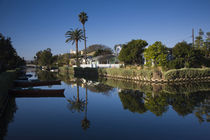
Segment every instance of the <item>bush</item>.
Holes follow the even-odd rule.
[[[197,68],[185,68],[181,69],[175,69],[167,71],[164,75],[165,79],[167,80],[179,78],[195,78],[206,77],[210,76],[210,68],[203,68],[205,69]]]
[[[149,79],[151,79],[153,75],[153,74],[152,70],[141,70],[133,69],[117,68],[100,68],[98,71],[99,75],[108,75],[114,77],[125,77],[123,78],[130,77],[130,78],[139,77]]]

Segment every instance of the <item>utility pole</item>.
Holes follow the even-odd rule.
[[[194,47],[194,27],[192,30],[192,47]]]

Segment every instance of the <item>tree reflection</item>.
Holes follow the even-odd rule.
[[[86,95],[85,104],[85,115],[83,121],[82,119],[82,124],[81,125],[84,130],[85,130],[90,127],[90,122],[87,118],[87,108],[88,100],[87,102],[88,98],[87,91],[87,86],[86,84],[85,91]]]
[[[50,81],[57,80],[57,78],[56,73],[51,72],[47,71],[44,71],[38,70],[36,74],[37,74],[38,79],[44,81]]]
[[[16,113],[17,108],[16,104],[15,99],[14,97],[9,97],[8,102],[9,103],[5,104],[6,108],[5,108],[3,113],[1,117],[0,115],[0,139],[3,140],[6,135],[7,135],[8,127],[9,123],[13,121],[14,115],[15,111]]]
[[[85,105],[85,101],[82,99],[80,99],[79,94],[79,85],[77,81],[77,97],[73,96],[73,99],[68,99],[68,101],[70,104],[69,103],[68,107],[72,112],[76,112],[74,111],[79,112],[84,111]]]
[[[158,95],[153,97],[151,93],[146,93],[145,107],[157,116],[162,116],[162,114],[168,110],[168,105],[167,98],[166,94],[158,94]]]
[[[171,94],[164,92],[154,94],[150,92],[143,93],[138,90],[120,90],[119,95],[120,99],[124,108],[129,110],[132,112],[137,112],[141,114],[146,112],[148,110],[157,116],[162,116],[164,112],[167,112],[169,106],[172,106],[173,110],[177,112],[177,114],[181,116],[185,116],[189,114],[194,113],[197,118],[198,118],[199,122],[210,121],[210,95],[209,91],[198,92],[187,94]]]
[[[123,91],[119,92],[119,96],[124,108],[124,109],[128,109],[132,112],[137,112],[141,114],[147,111],[147,110],[144,104],[143,93],[139,91],[129,90],[121,90]]]

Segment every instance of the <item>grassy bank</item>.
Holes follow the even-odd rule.
[[[103,68],[98,70],[99,74],[100,75],[108,77],[117,78],[127,79],[143,81],[152,81],[159,80],[168,81],[172,80],[172,81],[176,79],[177,80],[186,80],[194,78],[193,80],[200,79],[209,79],[210,77],[210,68],[191,68],[175,69],[164,72],[161,71],[156,69],[150,70],[143,69],[139,70],[135,69],[117,68]]]
[[[210,68],[184,68],[182,69],[176,69],[170,70],[164,73],[164,78],[167,80],[179,78],[197,78],[206,77],[210,77]]]
[[[151,70],[142,70],[144,69],[140,70],[134,69],[118,68],[102,68],[98,69],[98,71],[99,75],[104,76],[120,78],[127,79],[145,80],[150,80],[153,76],[153,71]]]
[[[108,77],[112,78],[121,79],[126,79],[140,81],[161,81],[165,82],[172,81],[180,81],[199,80],[210,80],[210,68],[188,68],[178,69],[174,69],[164,72],[160,70],[156,69],[143,69],[137,70],[139,69],[123,68],[85,68],[59,67],[60,73],[74,75],[75,77],[82,78],[98,78],[98,76]]]

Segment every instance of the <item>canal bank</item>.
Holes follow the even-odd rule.
[[[115,79],[123,79],[135,81],[139,81],[157,83],[186,82],[201,82],[199,81],[206,82],[210,82],[210,68],[192,68],[174,69],[163,72],[159,70],[155,69],[143,69],[139,70],[135,69],[119,68],[79,68],[65,67],[61,67],[60,69],[59,67],[60,73],[73,75],[76,77],[81,78],[92,79],[96,79],[99,77],[105,77]]]

